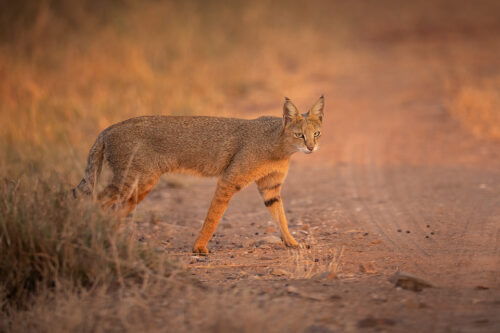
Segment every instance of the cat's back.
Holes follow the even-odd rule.
[[[205,116],[167,116],[159,115],[157,116],[144,116],[132,118],[112,125],[103,131],[102,135],[106,137],[113,137],[119,140],[130,141],[128,140],[148,139],[148,141],[163,140],[167,139],[176,141],[180,139],[185,140],[193,139],[198,143],[209,141],[217,143],[226,138],[238,139],[247,141],[254,137],[263,138],[267,132],[274,132],[281,122],[281,119],[277,117],[270,117],[266,116],[255,119],[246,119]]]
[[[216,128],[225,129],[235,128],[248,121],[244,119],[204,116],[170,116],[159,115],[155,116],[143,116],[131,118],[112,125],[103,131],[107,133],[130,132],[169,131],[177,131],[181,130],[186,131],[190,130],[195,131],[201,129],[212,129]]]

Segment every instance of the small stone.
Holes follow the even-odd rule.
[[[409,234],[410,232],[410,230],[407,230],[406,233]]]
[[[392,276],[389,279],[395,286],[404,289],[413,291],[418,292],[422,291],[424,288],[428,288],[433,287],[430,283],[411,274],[403,272],[398,271]]]
[[[256,244],[258,247],[267,244],[282,244],[282,239],[274,235],[269,235],[260,239]]]
[[[433,235],[436,233],[432,232],[429,234]]]
[[[476,290],[489,290],[489,288],[484,286],[479,285],[474,288]]]
[[[397,232],[402,232],[402,230],[401,229],[397,229]]]
[[[315,257],[314,262],[319,262],[319,260],[320,259],[316,258]]]
[[[430,228],[430,225],[428,224],[425,226],[428,228]]]

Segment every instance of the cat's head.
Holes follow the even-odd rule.
[[[316,151],[319,147],[318,143],[321,136],[321,129],[323,117],[324,102],[324,98],[322,95],[315,104],[311,107],[307,113],[301,114],[289,98],[285,97],[285,102],[283,106],[283,134],[287,143],[291,146],[292,150],[299,151],[309,154]]]

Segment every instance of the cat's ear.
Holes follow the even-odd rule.
[[[324,100],[324,96],[322,95],[318,100],[311,108],[308,113],[309,115],[310,116],[318,118],[321,122],[323,118]]]
[[[285,102],[283,106],[283,125],[285,126],[290,122],[301,117],[301,116],[298,110],[288,97],[285,97]]]

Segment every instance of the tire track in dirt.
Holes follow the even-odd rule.
[[[442,229],[440,237],[428,237],[423,245],[424,249],[435,252],[431,254],[431,261],[422,262],[431,271],[437,269],[436,262],[442,262],[448,256],[453,256],[452,260],[447,262],[444,266],[452,270],[453,262],[457,261],[458,274],[466,274],[472,267],[476,253],[495,253],[496,240],[491,237],[482,237],[469,230],[473,224],[476,230],[487,227],[486,221],[488,217],[500,203],[493,198],[482,194],[474,187],[484,176],[480,173],[481,167],[472,168],[460,164],[460,156],[455,156],[447,153],[446,141],[440,140],[422,140],[430,126],[424,119],[419,126],[413,125],[415,132],[410,145],[421,149],[413,149],[414,158],[421,161],[420,166],[398,166],[386,170],[384,175],[386,187],[394,201],[401,207],[407,219],[418,231],[421,241],[426,233],[423,225],[432,224],[432,229]],[[398,149],[404,148],[400,143],[395,145],[386,145],[386,150],[382,156],[386,159],[380,165],[390,165],[391,161],[397,161]],[[439,160],[429,163],[426,159],[426,152],[433,152],[433,148],[444,153],[442,157],[446,164],[442,165]],[[450,127],[448,118],[441,118],[444,123],[433,123],[432,128],[435,133],[446,133],[445,128]],[[454,135],[460,139],[469,137],[466,133],[460,133],[460,128]],[[401,122],[397,127],[399,131],[405,132],[405,123]],[[458,288],[461,282],[456,279],[451,283]],[[443,240],[446,235],[455,235],[454,239]],[[397,137],[394,137],[387,142],[397,142]],[[414,113],[421,109],[417,104]],[[441,216],[437,218],[440,209],[442,209]],[[435,187],[441,183],[441,189]],[[415,117],[410,115],[409,120]]]
[[[498,239],[495,239],[494,233],[483,233],[481,243],[477,242],[477,238],[474,231],[477,230],[483,230],[488,227],[488,219],[499,203],[493,200],[488,201],[477,196],[472,205],[468,215],[464,220],[464,225],[458,241],[455,246],[456,251],[458,258],[457,264],[459,272],[465,279],[464,283],[467,283],[467,273],[472,274],[477,273],[472,271],[475,261],[483,256],[487,257],[491,254],[498,254]],[[492,283],[496,285],[494,272],[491,273],[493,279]],[[459,286],[457,278],[455,286]],[[489,283],[488,278],[484,282]],[[471,225],[475,230],[471,230]],[[487,271],[482,271],[482,273],[487,273]]]
[[[386,233],[379,223],[374,211],[369,207],[364,198],[365,194],[363,188],[359,180],[361,176],[357,170],[356,159],[352,157],[356,151],[363,153],[363,148],[354,146],[350,151],[349,167],[346,170],[344,176],[349,182],[349,189],[352,198],[356,198],[362,207],[354,207],[351,203],[349,211],[355,211],[365,216],[364,220],[368,221],[373,228],[382,236],[384,240],[390,243],[392,247],[398,249],[399,246],[390,235]],[[363,219],[357,219],[358,223],[357,224],[363,225]]]
[[[397,201],[402,208],[407,218],[418,230],[420,239],[426,235],[425,229],[421,225],[432,225],[431,230],[440,230],[443,237],[446,233],[453,234],[458,230],[462,229],[460,236],[456,239],[453,251],[461,261],[462,256],[467,250],[463,245],[467,227],[467,221],[476,216],[477,210],[477,200],[471,203],[467,192],[462,190],[458,191],[459,195],[451,202],[446,203],[447,210],[446,215],[437,220],[435,214],[436,207],[425,206],[429,209],[424,209],[425,203],[415,204],[409,205],[408,202],[417,202],[419,194],[426,190],[412,183],[407,181],[408,177],[406,169],[401,170],[394,168],[390,177],[386,177],[389,190],[392,194],[393,200]],[[441,249],[446,248],[450,242],[444,243],[432,236],[427,238],[425,246],[434,253],[431,257],[442,255]],[[468,212],[467,218],[453,218],[453,215],[461,215]],[[412,176],[416,177],[416,171],[414,171]],[[430,176],[424,175],[423,179]],[[432,265],[426,265],[429,269]],[[458,213],[463,210],[462,214]]]
[[[406,237],[404,244],[399,231],[403,229],[408,218],[410,216],[411,225],[420,228],[409,213],[405,219],[401,216],[407,209],[400,200],[394,200],[394,196],[387,189],[387,180],[383,172],[390,164],[385,162],[384,154],[390,141],[383,131],[375,134],[364,130],[365,135],[351,143],[346,150],[349,157],[349,167],[344,175],[349,180],[355,196],[359,198],[367,219],[375,228],[392,246],[398,253],[405,256],[418,254],[423,257],[429,257],[429,253],[422,248],[420,244],[411,237]],[[377,123],[385,121],[379,113],[376,119],[372,117],[366,121],[372,125],[369,129],[373,128],[377,129]],[[416,261],[414,266],[420,271],[424,270]],[[370,198],[373,203],[367,202],[366,198]],[[370,116],[365,114],[365,118]]]
[[[430,255],[414,237],[414,233],[406,233],[405,230],[414,229],[410,227],[400,227],[395,235],[398,237],[398,241],[405,245],[405,252],[400,254],[408,258],[405,263],[405,264],[415,268],[419,274],[425,273],[425,266],[428,262]],[[398,201],[394,199],[390,192],[382,189],[388,183],[383,181],[379,181],[380,187],[378,194],[384,193],[386,198],[385,203],[380,209],[383,213],[386,220],[396,220],[405,221],[404,216],[405,209],[401,209],[401,203],[397,204]],[[375,168],[371,171],[379,171],[378,174],[381,174],[380,169]],[[417,257],[420,260],[414,260],[408,259]]]
[[[424,271],[419,262],[430,256],[411,235],[404,232],[404,230],[411,229],[405,223],[404,216],[399,216],[398,211],[402,211],[393,203],[395,202],[386,189],[386,183],[378,177],[380,173],[380,168],[375,165],[372,158],[372,162],[367,162],[367,163],[362,174],[366,175],[364,179],[367,183],[371,185],[373,195],[377,197],[381,197],[385,198],[384,203],[377,208],[382,220],[391,223],[389,224],[383,224],[386,231],[390,231],[395,240],[401,245],[397,248],[401,251],[397,254],[406,258],[418,257],[420,261],[414,261],[410,263],[414,266],[419,273],[423,273]],[[405,264],[410,264],[407,260]]]
[[[366,149],[357,148],[358,153],[356,158],[351,158],[352,163],[351,170],[349,176],[355,190],[356,195],[360,198],[360,202],[366,214],[367,218],[384,239],[391,244],[395,253],[399,256],[408,257],[417,255],[425,257],[429,256],[413,238],[406,238],[404,243],[400,234],[397,230],[403,228],[398,222],[400,219],[397,213],[398,209],[391,205],[391,199],[385,190],[383,190],[385,184],[377,179],[377,168],[374,163],[367,162],[367,160],[373,160],[372,156],[365,154]],[[372,207],[369,202],[365,202],[367,197],[371,197],[372,201],[378,198],[384,198],[384,202],[376,207]],[[423,269],[419,263],[415,261],[413,265],[419,272],[423,272]],[[368,151],[373,152],[378,150],[371,145]],[[356,155],[356,151],[352,150],[352,154]]]
[[[386,209],[381,208],[381,211],[392,211],[392,213],[386,214],[386,218],[392,220],[410,221],[411,224],[418,226],[418,225],[412,215],[408,210],[401,198],[398,194],[392,196],[390,192],[391,188],[387,186],[391,184],[389,180],[393,177],[384,177],[381,167],[377,167],[377,165],[372,158],[369,165],[369,169],[371,172],[371,178],[374,184],[377,184],[377,188],[379,188],[379,193],[384,193],[386,198],[385,205]],[[411,235],[409,239],[413,244],[416,251],[428,257],[429,255]],[[405,228],[401,228],[401,232],[398,231],[399,236],[403,234]],[[407,230],[415,229],[409,226]],[[406,219],[400,217],[404,217],[406,212]]]

